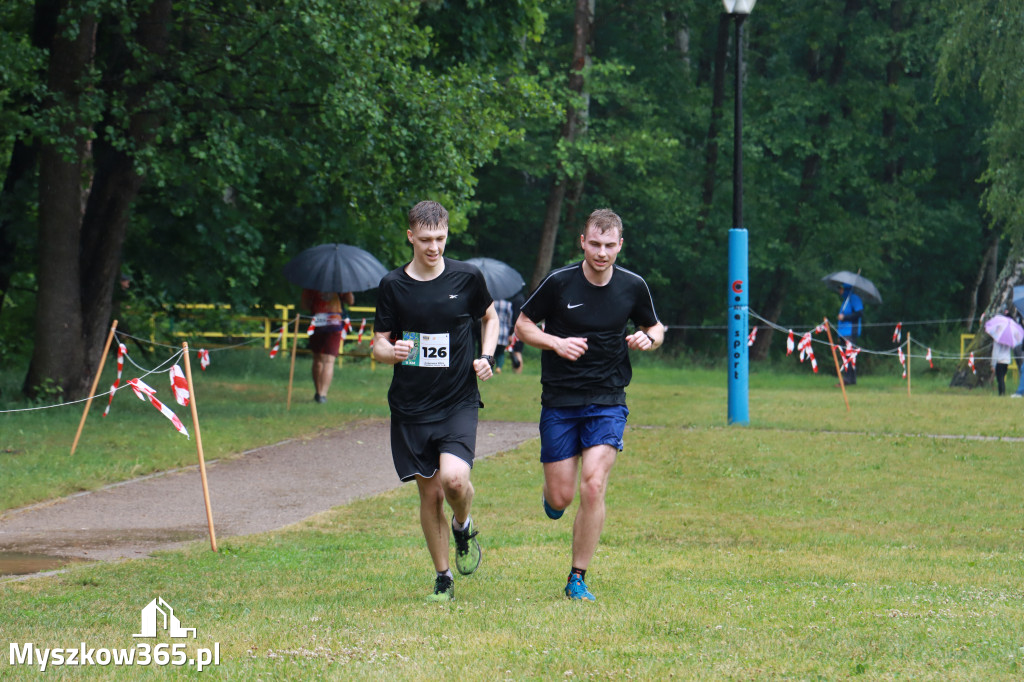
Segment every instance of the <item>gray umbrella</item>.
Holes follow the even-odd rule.
[[[360,248],[344,244],[323,244],[305,250],[286,264],[283,269],[283,273],[288,281],[303,288],[326,292],[358,292],[376,288],[382,278],[388,271],[372,254]]]
[[[876,287],[871,281],[857,273],[843,270],[831,273],[821,279],[830,288],[841,292],[843,285],[851,286],[856,293],[863,299],[868,302],[876,304],[880,304],[882,299]]]
[[[469,258],[465,262],[473,265],[480,269],[485,279],[489,292],[494,299],[510,299],[524,287],[525,283],[522,277],[514,268],[503,262],[495,259],[483,257]]]

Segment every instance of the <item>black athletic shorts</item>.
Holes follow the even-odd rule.
[[[429,479],[439,470],[439,458],[441,453],[449,453],[463,460],[472,468],[474,459],[478,417],[478,408],[473,406],[459,409],[443,421],[422,423],[406,423],[392,415],[390,432],[393,461],[397,473],[402,482],[411,480],[418,474]]]

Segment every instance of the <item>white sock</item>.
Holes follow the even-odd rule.
[[[443,572],[437,572],[437,576],[440,577],[445,576],[451,579],[453,579],[453,575],[450,570],[450,568]]]
[[[460,524],[453,515],[452,524],[453,530],[462,531],[468,528],[471,521],[471,516],[467,516],[466,520],[464,524]]]

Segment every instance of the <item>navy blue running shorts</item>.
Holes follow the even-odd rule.
[[[623,435],[629,411],[625,405],[587,405],[587,406],[567,408],[542,408],[540,423],[541,447],[540,460],[544,463],[561,461],[581,454],[582,450],[597,445],[609,445],[623,451]]]

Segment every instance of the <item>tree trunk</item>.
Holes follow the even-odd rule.
[[[69,117],[61,122],[57,139],[45,141],[40,147],[38,280],[39,290],[37,298],[34,330],[35,342],[32,359],[23,389],[30,398],[58,391],[65,397],[72,399],[87,392],[88,377],[82,338],[82,328],[79,253],[83,200],[82,179],[86,170],[87,139],[84,130],[89,123]],[[54,99],[48,106],[78,110],[82,84],[86,81],[95,53],[95,17],[83,16],[72,39],[61,30],[54,38],[49,61],[47,82]],[[69,2],[64,1],[59,11],[66,14]]]
[[[38,147],[36,143],[29,144],[18,138],[12,146],[11,156],[0,194],[0,315],[2,311],[4,297],[10,286],[15,260],[15,241],[13,237],[19,229],[23,229],[22,224],[32,213],[30,196],[38,162]],[[56,22],[59,9],[57,0],[36,0],[34,8],[31,44],[38,49],[50,50],[56,29]],[[25,101],[20,104],[26,107],[34,105],[30,101]]]
[[[963,387],[972,388],[986,384],[990,380],[992,371],[991,356],[992,338],[984,332],[983,321],[1008,308],[1015,318],[1018,312],[1013,303],[1013,288],[1024,283],[1024,242],[1013,245],[996,283],[992,296],[989,300],[975,336],[965,351],[968,355],[975,352],[975,372],[970,369],[967,358],[960,361],[950,383],[951,387]]]
[[[91,151],[82,138],[72,137],[88,125],[85,121],[70,121],[61,133],[75,141],[72,156],[50,144],[43,145],[40,155],[40,260],[34,353],[24,388],[29,397],[58,388],[66,399],[87,397],[109,331],[112,297],[132,204],[142,184],[131,157],[101,131]],[[77,101],[79,84],[83,82],[94,57],[97,27],[94,17],[83,18],[75,42],[56,39],[50,61],[51,89],[73,108]],[[173,0],[155,0],[137,24],[134,40],[144,49],[159,56],[166,51]],[[151,141],[158,118],[147,101],[151,79],[140,78],[141,85],[131,89],[125,105],[131,113],[126,134],[133,140],[132,148],[141,148]],[[109,87],[120,88],[128,70],[139,66],[131,60],[107,65],[103,82]],[[91,191],[83,191],[83,179],[91,169]],[[109,125],[122,125],[115,121],[103,121]],[[87,165],[92,152],[92,166]]]
[[[85,343],[88,357],[99,358],[109,331],[114,289],[119,278],[122,250],[133,203],[142,186],[142,177],[136,172],[132,156],[115,146],[106,135],[100,135],[96,141],[94,150],[95,172],[82,230],[81,262]],[[152,54],[162,56],[167,50],[173,0],[155,0],[138,23],[135,37],[138,44]],[[145,79],[146,86],[130,89],[126,107],[133,113],[128,123],[128,135],[135,143],[134,148],[143,148],[153,140],[160,119],[148,101],[152,80]],[[119,88],[127,67],[137,69],[138,65],[133,61],[114,67],[120,70],[116,75]]]
[[[711,113],[705,145],[704,176],[702,188],[701,202],[696,225],[697,234],[704,233],[713,202],[719,152],[719,130],[723,116],[726,62],[729,40],[730,15],[722,13],[719,20],[714,63]]]
[[[971,299],[967,317],[968,317],[967,331],[972,332],[979,300],[987,300],[991,295],[992,288],[994,283],[990,274],[995,267],[993,263],[997,261],[1000,236],[999,232],[995,230],[989,230],[989,243],[981,260],[972,291]]]
[[[564,165],[560,160],[556,167],[554,183],[548,196],[542,230],[533,272],[529,285],[531,289],[536,288],[551,269],[559,228],[562,207],[570,179],[567,175]],[[594,0],[576,0],[574,31],[573,59],[569,80],[569,89],[578,96],[584,94],[584,80],[583,71],[589,60],[587,52],[591,38],[594,13]],[[577,136],[582,122],[586,115],[586,108],[580,109],[569,105],[560,138],[567,143],[566,150],[570,149]]]

